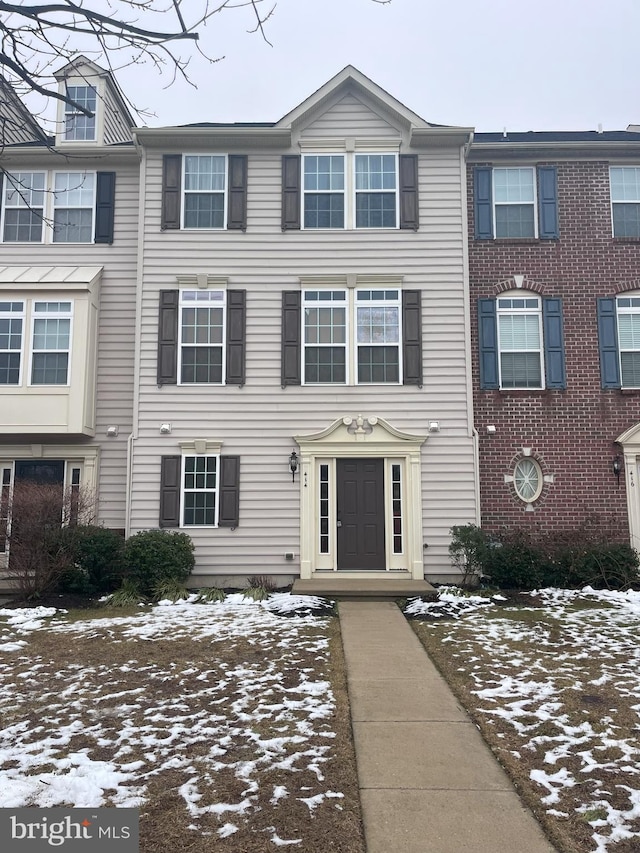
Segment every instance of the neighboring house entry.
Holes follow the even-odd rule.
[[[385,535],[384,468],[384,459],[336,459],[337,548],[337,570],[384,570],[386,566]]]

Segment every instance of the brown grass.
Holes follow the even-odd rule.
[[[304,745],[287,747],[287,754],[312,747],[328,748],[324,760],[316,761],[322,778],[308,766],[312,759],[294,761],[291,769],[267,767],[260,773],[257,800],[245,816],[231,813],[191,816],[178,789],[194,776],[193,767],[198,768],[199,805],[241,802],[248,786],[232,768],[220,766],[208,774],[202,770],[210,760],[211,738],[188,738],[188,755],[178,737],[162,758],[175,754],[184,765],[158,772],[161,747],[141,745],[139,738],[131,741],[125,762],[143,761],[139,784],[145,784],[145,802],[140,811],[141,853],[174,853],[178,850],[193,853],[259,853],[279,849],[270,841],[274,826],[281,839],[302,839],[302,843],[288,848],[309,853],[365,853],[342,646],[338,619],[334,618],[300,629],[308,638],[329,636],[329,659],[302,646],[291,653],[279,684],[274,683],[277,699],[255,695],[255,704],[278,700],[284,689],[299,682],[298,671],[308,670],[311,680],[330,680],[336,705],[332,718],[314,725],[314,731],[335,732],[335,739],[312,734]],[[228,674],[237,667],[258,669],[265,666],[265,646],[243,637],[224,642],[183,638],[149,641],[126,638],[118,627],[98,628],[88,633],[56,633],[45,629],[28,634],[28,646],[10,655],[15,664],[4,672],[4,692],[15,690],[16,701],[2,707],[3,727],[27,722],[25,744],[42,736],[35,731],[44,725],[50,734],[79,716],[84,726],[65,747],[65,753],[84,751],[91,760],[114,761],[128,725],[142,730],[162,708],[187,728],[225,716],[237,727],[249,724],[234,723],[232,704],[239,696]],[[265,740],[292,733],[303,716],[292,711],[288,718],[276,722],[267,716],[250,724],[256,735]],[[237,737],[219,765],[256,758],[250,739]],[[330,791],[344,793],[344,798],[326,798],[312,812],[301,799]],[[218,837],[217,830],[229,820],[240,830],[225,838]],[[202,672],[208,686],[227,678],[227,690],[203,691]],[[286,786],[289,796],[271,803],[275,786]],[[33,768],[34,775],[54,769],[44,755],[42,765]],[[73,704],[87,690],[92,701]],[[162,734],[162,722],[154,723],[156,738]],[[274,659],[282,658],[283,650],[273,648]],[[38,665],[34,678],[22,678]],[[159,753],[156,765],[149,754]],[[85,610],[78,616],[84,621],[88,615]]]

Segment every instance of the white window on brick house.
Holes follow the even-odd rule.
[[[639,238],[640,234],[640,167],[610,167],[610,185],[612,213],[613,236]]]
[[[536,189],[535,170],[532,166],[523,168],[493,168],[494,232],[496,238],[537,238],[536,205]]]
[[[617,298],[617,324],[621,383],[623,388],[640,388],[640,296],[622,296]]]
[[[517,496],[524,502],[529,504],[533,502],[540,496],[543,485],[543,477],[541,469],[538,462],[528,457],[518,459],[515,465],[513,476],[513,483]]]
[[[497,320],[499,360],[500,389],[539,389],[544,387],[543,343],[542,328],[542,308],[540,298],[532,294],[512,295],[497,298]]]

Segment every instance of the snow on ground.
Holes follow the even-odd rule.
[[[451,622],[441,638],[454,658],[461,658],[470,669],[480,712],[493,721],[497,731],[516,731],[520,742],[519,750],[510,749],[516,758],[535,756],[531,777],[540,792],[541,801],[559,821],[576,811],[593,828],[591,853],[615,853],[615,842],[632,839],[640,845],[640,592],[597,590],[588,587],[582,590],[543,589],[532,592],[532,607],[504,607],[499,613],[487,598],[469,595],[461,606],[460,590],[442,590],[439,602],[410,602],[406,613],[425,618],[434,627],[445,628],[438,616],[465,617]]]
[[[323,767],[330,757],[333,734],[329,723],[335,707],[330,683],[314,673],[326,670],[328,643],[325,619],[291,614],[327,610],[327,600],[276,594],[260,603],[238,594],[213,604],[195,603],[195,597],[175,603],[164,602],[129,615],[68,621],[55,608],[2,609],[0,618],[0,720],[11,710],[13,723],[0,730],[0,807],[55,806],[98,807],[106,802],[123,807],[143,806],[148,785],[164,771],[180,771],[186,780],[178,789],[195,829],[202,814],[216,815],[221,839],[236,832],[240,821],[256,810],[262,775],[274,770],[294,774],[309,770],[318,783],[307,803],[310,812],[320,802],[333,797],[336,809],[343,794],[324,789]],[[125,660],[85,664],[81,656],[53,670],[47,657],[30,654],[29,642],[32,632],[44,632],[53,639],[66,635],[87,642],[105,640],[104,649],[115,658],[118,645],[126,643]],[[148,643],[162,645],[193,639],[211,642],[211,668],[154,661]],[[236,778],[239,795],[231,801],[211,801],[211,776],[222,773]],[[266,796],[276,802],[300,798],[294,784],[270,786]],[[231,649],[237,639],[256,650],[244,658],[216,656],[216,648]],[[275,826],[268,827],[274,846],[299,845],[302,839],[283,839]],[[44,710],[34,715],[30,707],[40,679],[50,692],[37,696]],[[300,666],[301,653],[311,654],[318,667]]]

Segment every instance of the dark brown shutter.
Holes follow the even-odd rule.
[[[301,225],[300,218],[300,205],[301,156],[297,155],[283,155],[282,160],[282,231],[300,229]]]
[[[179,308],[179,290],[161,290],[160,295],[157,364],[157,382],[158,386],[177,383],[178,312]]]
[[[243,386],[245,382],[245,360],[246,338],[245,334],[246,320],[246,290],[228,290],[227,295],[227,325],[226,360],[226,384]]]
[[[218,526],[236,528],[239,524],[239,490],[240,456],[220,456],[220,462],[219,513]]]
[[[114,217],[116,172],[98,172],[96,176],[96,199],[95,222],[95,234],[94,239],[95,243],[112,244],[114,237]]]
[[[407,290],[402,292],[403,328],[403,383],[407,385],[416,385],[421,388],[423,384],[422,345],[421,302],[421,290]]]
[[[177,455],[161,456],[160,504],[159,527],[164,528],[180,526],[180,489],[181,467],[181,456]]]
[[[247,180],[248,160],[247,155],[228,155],[228,201],[227,228],[246,231],[247,225]]]
[[[282,387],[301,384],[301,291],[290,291],[282,293],[282,302],[281,375]]]
[[[163,155],[162,197],[162,211],[161,226],[162,230],[180,229],[181,193],[182,161],[182,155]]]
[[[400,185],[400,229],[418,230],[419,224],[418,174],[418,155],[400,155],[399,159]]]

